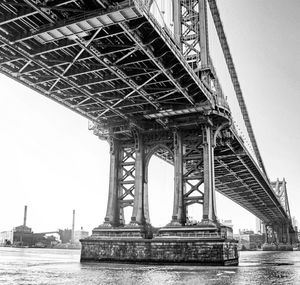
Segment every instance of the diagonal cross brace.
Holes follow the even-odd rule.
[[[85,90],[84,90],[79,86],[73,82],[69,81],[63,77],[56,71],[49,69],[46,64],[39,60],[34,58],[27,52],[21,47],[15,44],[11,43],[5,38],[1,36],[0,35],[0,40],[5,44],[9,46],[11,49],[15,51],[28,61],[31,60],[36,64],[47,70],[48,70],[48,72],[64,81],[80,92],[84,94],[86,96],[95,100],[99,103],[105,108],[110,108],[110,106],[105,102],[99,98],[95,98],[91,93]],[[111,111],[125,120],[129,121],[130,123],[140,129],[142,128],[139,124],[131,119],[127,116],[121,112],[115,109],[111,109]],[[62,101],[60,97],[59,99],[54,96],[51,98],[55,99],[60,102]],[[46,93],[46,90],[42,91]],[[75,107],[71,106],[69,106],[73,108]]]
[[[122,102],[128,98],[136,92],[146,85],[162,73],[160,72],[157,73],[149,79],[142,84],[140,85],[136,88],[121,99],[119,100],[110,107],[113,108],[114,108]],[[107,109],[101,113],[98,117],[99,118],[105,114],[105,113],[109,111],[109,109]]]
[[[81,55],[85,50],[86,49],[82,48],[72,61],[65,69],[62,74],[63,77],[72,66],[79,58]],[[93,35],[85,44],[85,47],[88,47],[99,33],[102,29],[103,28],[99,28]],[[51,91],[56,85],[60,80],[60,78],[58,78],[52,85],[49,89],[48,91]]]

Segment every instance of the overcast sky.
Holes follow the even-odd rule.
[[[72,210],[76,209],[76,230],[82,226],[88,231],[103,222],[106,209],[109,167],[109,148],[106,142],[101,141],[88,130],[88,123],[86,119],[30,90],[0,75],[1,94],[0,131],[0,231],[9,230],[23,223],[24,205],[28,205],[28,217],[27,224],[36,232],[55,230],[59,228],[72,228]],[[300,2],[296,0],[283,1],[279,0],[266,1],[258,0],[227,0],[218,2],[224,26],[262,157],[271,180],[286,178],[292,216],[300,217],[299,198],[300,183],[299,179],[300,143],[299,123],[300,87],[300,36],[299,28]],[[150,162],[149,178],[150,218],[155,226],[163,225],[170,221],[172,213],[173,185],[173,171],[172,167],[154,157]],[[217,212],[220,219],[233,219],[235,232],[240,228],[255,228],[255,217],[221,195],[217,195]],[[230,102],[235,118],[239,117],[233,91],[216,40],[216,35],[211,31],[211,51],[224,91]],[[194,206],[191,213],[196,219],[201,219],[201,208]]]

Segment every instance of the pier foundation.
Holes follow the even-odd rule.
[[[110,169],[108,203],[105,219],[103,224],[94,229],[91,236],[82,240],[81,261],[118,262],[172,264],[179,263],[205,265],[238,265],[237,241],[233,240],[232,229],[224,226],[217,221],[215,198],[214,150],[217,144],[217,136],[222,137],[221,131],[228,125],[218,122],[212,124],[213,118],[207,118],[195,129],[191,130],[177,129],[167,130],[163,132],[142,132],[136,129],[132,128],[132,138],[125,141],[119,140],[112,136],[109,138],[110,148]],[[174,185],[173,210],[170,214],[170,223],[157,231],[151,226],[149,213],[148,196],[148,164],[152,155],[156,155],[174,165]],[[188,207],[195,204],[202,206],[202,221],[191,220],[188,215]],[[125,219],[124,212],[125,207],[132,207],[132,213],[129,221]]]
[[[209,265],[222,265],[226,266],[233,265],[238,265],[238,260],[237,241],[221,237],[216,234],[209,234],[204,232],[202,228],[192,228],[184,227],[175,232],[175,229],[164,228],[159,235],[149,239],[137,236],[137,232],[132,232],[132,237],[130,237],[130,232],[121,230],[118,234],[115,228],[111,233],[102,231],[102,235],[97,234],[82,240],[81,261],[112,262],[138,263],[153,264],[186,264]],[[138,231],[139,235],[142,232]]]

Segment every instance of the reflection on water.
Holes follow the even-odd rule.
[[[74,250],[34,249],[0,248],[0,284],[45,285],[51,284],[63,285],[68,284],[72,285],[117,284],[152,284],[254,284],[300,284],[300,252],[240,252],[240,265],[233,267],[209,267],[187,266],[155,266],[116,264],[85,263],[79,264],[80,251]]]

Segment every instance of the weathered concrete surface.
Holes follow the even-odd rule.
[[[103,238],[96,238],[91,237],[81,240],[82,247],[81,252],[81,261],[116,262],[147,263],[161,263],[165,264],[176,263],[193,263],[201,265],[238,265],[238,259],[237,242],[233,240],[215,239],[205,239],[164,238],[145,239]]]

